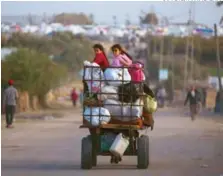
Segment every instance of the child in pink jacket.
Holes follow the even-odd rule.
[[[111,49],[113,53],[114,56],[112,62],[111,66],[118,67],[123,67],[121,66],[129,67],[132,63],[132,59],[130,55],[124,51],[120,45],[118,44],[116,44],[112,46]]]

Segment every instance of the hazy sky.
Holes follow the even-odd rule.
[[[65,1],[37,1],[33,2],[31,1],[27,2],[23,1],[12,1],[8,2],[4,0],[1,4],[1,11],[2,15],[25,15],[29,13],[33,14],[42,15],[45,11],[47,15],[51,15],[54,13],[70,12],[74,12],[78,13],[81,12],[89,14],[91,13],[94,14],[95,21],[99,23],[103,22],[108,23],[112,23],[112,16],[116,15],[118,23],[124,23],[126,18],[128,14],[131,21],[135,23],[138,22],[138,18],[141,10],[148,12],[152,9],[159,14],[157,16],[163,16],[172,17],[172,22],[186,22],[189,17],[188,13],[191,2],[159,2],[143,1],[139,2],[129,1],[118,1],[120,2],[110,1],[105,2],[99,1],[83,1],[85,2],[76,1],[70,2],[72,1],[63,2]],[[215,2],[195,2],[195,19],[197,22],[204,23],[210,25],[214,23],[219,23],[220,19],[223,14],[223,7],[216,7]]]

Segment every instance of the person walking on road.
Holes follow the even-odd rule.
[[[185,99],[184,105],[185,107],[187,103],[189,100],[190,106],[190,111],[192,120],[194,120],[195,116],[199,111],[199,107],[201,100],[200,94],[198,90],[194,87],[196,86],[192,86],[188,93],[187,94],[186,101]]]
[[[84,98],[83,89],[81,89],[79,95],[79,99],[81,107],[83,107],[83,100]]]
[[[18,94],[17,89],[13,86],[14,82],[13,80],[9,80],[8,83],[9,84],[8,88],[4,91],[3,100],[3,109],[4,107],[3,111],[5,111],[6,115],[6,128],[10,128],[14,127],[12,125],[13,121],[16,108],[16,101],[18,98]]]
[[[163,108],[165,105],[165,100],[167,95],[166,90],[164,86],[162,86],[158,89],[157,94],[158,103],[159,107]]]
[[[76,107],[78,96],[78,95],[75,88],[74,87],[71,93],[71,99],[73,103],[73,106]]]

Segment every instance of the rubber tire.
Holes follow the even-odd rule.
[[[92,167],[92,143],[90,138],[86,137],[85,136],[82,140],[81,156],[81,168],[84,169],[91,169]]]
[[[93,152],[93,145],[92,147],[92,165],[93,167],[97,166],[97,154],[94,155]],[[88,138],[91,142],[92,137],[91,139],[91,135],[89,135],[85,138]]]
[[[138,169],[147,169],[149,165],[149,137],[144,135],[142,136],[141,137],[137,139],[137,166]]]
[[[92,153],[92,165],[93,167],[97,166],[97,153],[93,154],[93,150]]]

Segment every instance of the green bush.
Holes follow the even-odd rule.
[[[216,63],[216,44],[215,39],[216,38],[212,37],[208,39],[199,37],[200,36],[194,36],[194,51],[195,59],[198,61],[203,64],[210,63]],[[187,37],[182,37],[184,38],[178,37],[165,36],[164,39],[164,55],[168,54],[170,51],[170,44],[173,43],[174,45],[174,53],[177,54],[185,54],[186,52],[186,45]],[[159,37],[148,36],[148,39],[152,39],[151,40],[150,46],[151,54],[153,54],[154,50],[152,49],[156,48],[156,51],[159,52],[160,50],[161,42],[161,38]],[[219,44],[220,56],[223,56],[223,37],[221,36],[219,36]],[[189,54],[191,51],[191,47],[189,47]],[[223,61],[223,57],[221,57],[221,61]],[[146,40],[149,41],[150,41],[150,40]],[[155,45],[156,43],[156,47]]]
[[[40,36],[36,36],[29,34],[17,33],[13,34],[11,38],[6,42],[4,42],[5,46],[14,47],[28,48],[49,55],[53,55],[55,59],[54,61],[62,64],[66,66],[69,70],[70,71],[74,72],[78,72],[84,60],[93,60],[93,51],[92,46],[93,44],[88,40],[80,36],[74,36],[72,33],[68,32],[57,32],[52,35],[52,37]]]
[[[7,80],[11,79],[15,80],[15,84],[18,89],[22,91],[28,91],[32,95],[36,95],[42,98],[51,88],[53,88],[59,84],[61,80],[67,76],[67,71],[66,67],[57,64],[50,60],[47,55],[38,52],[34,50],[24,49],[19,49],[18,51],[11,54],[6,57],[4,61],[2,61],[2,81],[4,84]]]
[[[218,76],[218,72],[217,68],[208,68],[209,72],[211,76]],[[223,68],[221,68],[220,71],[220,75],[223,76]]]

